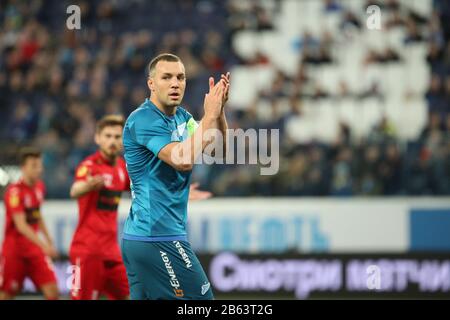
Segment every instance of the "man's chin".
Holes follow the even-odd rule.
[[[32,179],[31,178],[31,183],[34,184],[38,182],[38,181],[42,179],[42,176],[37,176],[39,177],[36,177]]]
[[[168,106],[171,107],[175,108],[176,107],[180,105],[180,102],[176,102],[172,101],[170,102],[169,102]]]
[[[183,99],[178,99],[176,100],[169,100],[167,106],[172,107],[176,107],[180,105],[181,104],[181,100]]]
[[[108,158],[112,160],[114,160],[119,154],[119,152],[113,151],[107,151],[109,152],[104,152],[104,153],[107,157]]]

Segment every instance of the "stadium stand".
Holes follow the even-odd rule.
[[[0,1],[0,138],[2,149],[0,160],[0,185],[14,178],[14,154],[19,146],[32,143],[43,148],[46,168],[46,180],[49,198],[66,198],[76,164],[94,149],[92,138],[95,120],[105,114],[120,113],[126,116],[143,101],[147,94],[144,69],[150,58],[158,53],[168,51],[178,54],[185,62],[188,79],[188,93],[183,103],[197,118],[202,116],[202,102],[209,76],[232,70],[232,84],[229,108],[230,126],[234,128],[267,128],[280,130],[281,144],[280,173],[273,176],[261,176],[255,166],[197,166],[194,178],[217,196],[312,195],[450,195],[450,59],[450,4],[446,0],[322,1],[313,0],[215,1],[188,0],[166,1],[77,1],[83,11],[81,31],[69,31],[65,27],[67,1]],[[382,8],[382,30],[366,29],[367,8],[372,3]],[[163,17],[179,15],[183,18],[169,20]]]

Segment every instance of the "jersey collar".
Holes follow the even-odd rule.
[[[114,164],[116,163],[112,163],[110,160],[103,156],[99,149],[97,150],[95,154],[96,158],[97,161],[102,164],[106,164],[112,166],[116,165]],[[117,158],[116,161],[117,163]]]
[[[17,184],[18,184],[27,188],[34,188],[32,187],[36,186],[37,182],[35,184],[31,185],[30,185],[26,183],[25,182],[23,178],[24,177],[20,177],[18,181],[17,180]]]
[[[149,108],[154,108],[159,114],[165,118],[170,120],[174,120],[176,112],[175,113],[173,116],[170,116],[161,111],[148,97],[147,99],[146,97],[145,102],[147,106],[148,104]],[[178,105],[177,108],[179,107]]]

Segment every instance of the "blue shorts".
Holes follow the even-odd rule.
[[[198,259],[192,250],[190,244],[185,241],[170,241],[148,242],[122,239],[122,250],[123,260],[127,271],[127,275],[130,288],[130,295],[132,300],[144,300],[148,299],[155,300],[162,299],[166,300],[170,299],[193,300],[212,300],[214,297],[207,277]]]

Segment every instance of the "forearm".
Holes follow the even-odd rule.
[[[175,153],[178,157],[177,161],[189,165],[193,165],[198,157],[202,154],[204,149],[215,139],[210,133],[212,129],[218,129],[218,119],[205,115],[200,122],[198,127],[195,131],[193,135],[183,142],[179,144],[176,148]]]
[[[53,244],[53,241],[43,220],[41,218],[40,225],[40,229],[48,243],[49,244]]]
[[[29,240],[41,248],[42,248],[45,246],[44,242],[40,239],[37,233],[27,224],[24,224],[16,227],[20,234],[21,234]]]
[[[70,192],[70,196],[73,198],[78,198],[91,191],[90,188],[89,184],[85,181],[76,181],[72,186]]]
[[[222,135],[223,139],[223,157],[226,157],[228,141],[227,130],[228,130],[228,126],[225,113],[226,112],[222,111],[221,115],[218,121],[218,128],[220,131]]]
[[[202,155],[206,147],[216,139],[218,130],[220,114],[224,99],[224,92],[229,88],[223,79],[214,86],[214,79],[210,76],[209,81],[210,89],[209,93],[205,95],[205,100],[204,105],[205,115],[194,132],[189,138],[182,142],[176,142],[167,144],[166,146],[159,150],[158,155],[159,158],[179,171],[191,171],[197,158]]]

